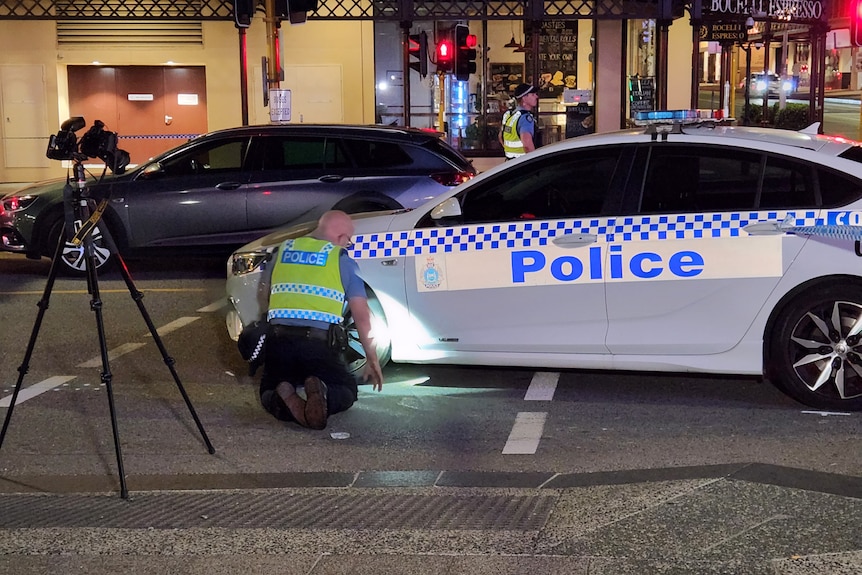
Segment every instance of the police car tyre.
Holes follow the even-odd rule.
[[[76,246],[70,242],[66,242],[61,253],[59,272],[66,275],[75,276],[86,276],[86,265],[83,246]],[[99,226],[96,226],[91,233],[94,244],[94,252],[96,259],[96,269],[100,272],[107,270],[113,261],[112,255],[109,250],[105,239]],[[62,219],[54,223],[48,236],[47,248],[49,255],[53,258],[60,235],[63,231],[65,223]]]
[[[775,323],[769,343],[769,356],[768,375],[778,388],[802,403],[815,408],[837,410],[862,410],[862,285],[854,283],[837,283],[833,285],[819,284],[804,292],[789,302],[780,313]]]
[[[373,292],[366,285],[366,291],[368,298],[368,304],[371,314],[372,332],[379,362],[382,368],[387,364],[391,356],[391,340],[388,326],[383,309]],[[367,361],[365,353],[360,343],[357,328],[349,311],[345,318],[345,325],[348,335],[348,348],[345,354],[349,372],[357,379],[358,383],[363,383],[361,377]]]

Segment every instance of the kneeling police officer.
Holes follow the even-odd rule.
[[[342,323],[345,299],[354,320],[367,360],[363,374],[364,382],[370,379],[376,391],[382,390],[383,376],[370,330],[371,320],[364,283],[358,275],[358,265],[346,252],[354,232],[353,221],[344,211],[327,211],[319,220],[317,227],[310,235],[285,241],[278,249],[271,270],[268,322],[264,370],[259,389],[262,406],[279,420],[294,421],[300,425],[314,429],[325,429],[329,415],[348,409],[357,399],[357,382],[348,371],[343,355],[347,339]],[[304,399],[296,390],[304,386]]]

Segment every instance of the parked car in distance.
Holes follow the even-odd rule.
[[[778,74],[772,73],[758,73],[751,76],[749,82],[749,94],[752,96],[763,96],[768,88],[768,96],[778,96],[781,89],[786,96],[793,92],[795,88],[793,78],[788,78],[782,79]]]
[[[86,195],[109,198],[106,211],[93,233],[97,265],[101,268],[112,259],[102,232],[108,230],[122,252],[140,253],[155,248],[181,248],[194,251],[230,250],[277,228],[318,216],[333,207],[351,213],[416,207],[476,175],[471,162],[441,139],[438,133],[412,128],[381,126],[292,124],[245,127],[221,130],[197,137],[127,172],[90,182]],[[0,198],[0,249],[26,254],[29,258],[53,257],[64,222],[63,179],[34,184]],[[68,243],[62,251],[62,269],[76,274],[85,271],[83,249]]]
[[[584,136],[549,145],[490,170],[414,210],[382,213],[356,218],[352,252],[371,298],[378,357],[407,362],[762,375],[797,401],[817,408],[862,411],[862,262],[858,240],[862,239],[862,148],[857,142],[800,131],[739,127],[695,121]],[[268,235],[236,251],[227,263],[228,331],[235,338],[243,326],[261,318],[267,307],[268,286],[260,283],[270,255],[283,240],[306,233],[313,225]],[[352,361],[357,370],[363,363],[362,349],[354,339]]]

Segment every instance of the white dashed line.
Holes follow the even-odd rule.
[[[27,400],[61,385],[75,378],[77,376],[54,376],[26,388],[21,389],[16,400],[16,406]],[[10,407],[11,403],[12,393],[10,395],[0,399],[0,407]]]
[[[559,372],[536,372],[533,377],[529,387],[524,398],[527,401],[552,401],[556,389],[560,374]]]
[[[181,317],[157,329],[158,336],[163,336],[168,334],[191,323],[201,318],[198,317]],[[144,337],[152,337],[151,333],[147,332]]]
[[[197,310],[195,310],[199,313],[209,313],[218,311],[227,305],[228,303],[226,299],[221,299]]]
[[[109,361],[112,361],[116,358],[131,352],[146,345],[145,343],[127,343],[108,351],[108,357]],[[79,364],[75,367],[84,368],[94,368],[102,366],[101,356],[96,356],[96,357],[85,362]]]
[[[534,454],[537,450],[547,416],[547,412],[521,412],[517,414],[515,423],[509,435],[509,437],[503,449],[502,454]]]

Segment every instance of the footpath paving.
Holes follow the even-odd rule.
[[[0,574],[18,575],[67,573],[300,574],[509,574],[642,575],[646,574],[847,575],[862,573],[862,478],[757,464],[737,464],[580,474],[422,471],[129,476],[130,497],[122,500],[112,476],[0,476]]]

